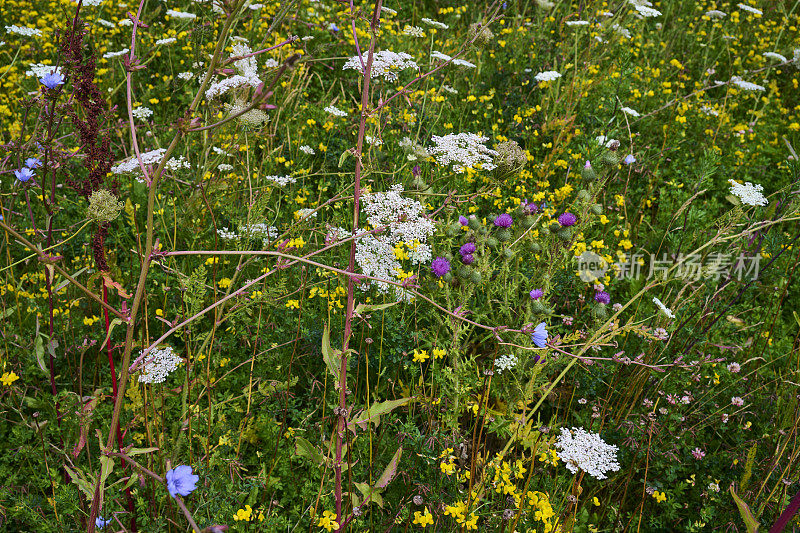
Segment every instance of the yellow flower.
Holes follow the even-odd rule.
[[[415,349],[413,355],[413,362],[418,363],[422,363],[426,361],[430,356],[426,350],[419,351]]]
[[[288,300],[286,304],[286,307],[290,309],[294,308],[295,309],[299,309],[300,305],[299,300]]]
[[[218,286],[222,289],[227,289],[231,284],[232,280],[229,278],[223,278],[217,282]]]
[[[252,508],[247,504],[244,509],[239,509],[234,516],[234,521],[240,521],[240,520],[250,522],[252,513]]]
[[[432,353],[435,359],[440,359],[444,358],[446,354],[446,350],[439,348],[433,348]]]
[[[319,521],[318,526],[330,531],[339,529],[339,524],[335,521],[336,516],[333,512],[326,510],[323,514]]]
[[[664,492],[655,491],[652,496],[653,496],[658,503],[660,503],[664,501],[666,501],[667,498]]]
[[[414,518],[413,523],[419,525],[423,528],[427,528],[427,525],[431,525],[434,523],[433,519],[432,514],[430,514],[427,507],[425,507],[424,512],[416,511],[414,514]]]
[[[15,381],[19,379],[19,377],[16,373],[12,371],[13,372],[4,372],[0,378],[0,382],[5,386],[9,386]]]

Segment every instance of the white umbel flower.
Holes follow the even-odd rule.
[[[508,353],[496,358],[494,364],[494,369],[498,374],[502,374],[503,371],[511,369],[517,365],[518,361],[517,357],[513,354]]]
[[[764,86],[742,80],[739,76],[735,76],[731,78],[731,83],[744,90],[751,91],[760,91],[762,92],[766,90]]]
[[[286,184],[291,184],[296,183],[296,179],[290,176],[286,175],[282,176],[275,175],[271,175],[264,178],[282,187],[288,185]]]
[[[711,10],[703,14],[706,16],[713,19],[721,19],[727,16],[725,12],[717,10]]]
[[[484,170],[491,170],[495,168],[493,157],[497,155],[497,151],[487,148],[484,144],[489,138],[470,133],[461,133],[442,136],[432,136],[432,141],[436,145],[428,150],[442,166],[452,166],[452,170],[457,173],[463,173],[465,169],[475,167],[479,162]]]
[[[115,174],[122,174],[138,172],[140,173],[140,169],[138,160],[135,156],[120,162],[111,168],[111,172]],[[145,166],[159,164],[167,149],[161,148],[152,151],[146,152],[140,154],[142,161]]]
[[[422,18],[421,21],[426,24],[433,27],[446,30],[450,27],[448,25],[432,19],[428,18]]]
[[[340,109],[333,105],[324,108],[324,111],[329,114],[340,117],[344,117],[349,116],[347,112]]]
[[[671,319],[675,319],[676,317],[672,311],[656,297],[653,297],[652,301],[667,317]]]
[[[580,20],[574,20],[570,21],[566,21],[565,24],[568,26],[586,26],[590,24],[588,21]]]
[[[762,11],[756,8],[746,4],[740,3],[736,5],[741,9],[741,10],[749,12],[756,15],[762,15],[763,13]]]
[[[622,107],[621,110],[624,113],[634,117],[639,117],[640,115],[637,111],[629,107]]]
[[[15,25],[10,26],[5,26],[6,32],[26,36],[39,36],[42,34],[41,30],[34,28],[22,27]]]
[[[758,184],[753,184],[750,182],[746,182],[745,184],[741,184],[729,178],[729,183],[731,183],[730,192],[741,200],[743,204],[757,206],[766,206],[770,202],[762,195],[763,186]]]
[[[198,16],[195,14],[185,12],[181,12],[171,9],[165,13],[172,18],[189,20],[194,19]]]
[[[546,72],[541,72],[536,75],[535,78],[538,82],[545,82],[552,81],[556,79],[561,77],[561,74],[555,71],[544,71]]]
[[[558,456],[564,463],[567,469],[574,474],[580,469],[597,479],[607,479],[606,473],[610,471],[617,471],[621,468],[617,460],[618,446],[608,444],[597,434],[588,432],[582,428],[574,428],[570,429],[561,428],[561,434],[555,442]]]
[[[415,37],[425,37],[424,31],[421,27],[415,26],[406,25],[403,30],[403,34]]]
[[[172,347],[168,346],[161,349],[155,349],[148,353],[145,360],[150,362],[147,362],[138,378],[138,382],[150,384],[159,383],[164,382],[169,375],[179,367],[182,359],[174,353]]]
[[[776,60],[780,62],[787,62],[788,60],[786,57],[780,54],[773,52],[766,52],[762,54],[762,55],[767,58]]]
[[[397,53],[385,50],[375,53],[372,61],[370,77],[373,78],[382,77],[387,81],[398,81],[398,72],[410,68],[415,69],[419,68],[413,57],[409,54],[403,52]],[[343,70],[353,69],[363,74],[363,70],[360,57],[356,55],[350,58],[343,67]],[[364,65],[368,63],[369,51],[361,57],[363,57]]]

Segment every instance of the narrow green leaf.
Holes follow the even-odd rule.
[[[391,302],[382,304],[367,304],[359,303],[355,309],[355,313],[360,315],[367,312],[386,309],[393,306],[398,304],[400,302],[398,301]]]
[[[147,448],[131,448],[127,453],[128,456],[135,456],[135,455],[151,453],[158,450],[160,448],[154,447],[151,447]]]
[[[36,359],[37,364],[42,371],[46,374],[49,372],[45,363],[44,358],[45,349],[44,348],[43,338],[41,335],[37,335],[34,345],[34,352]]]
[[[296,437],[295,449],[296,455],[307,458],[319,466],[325,463],[325,458],[317,448],[307,440],[301,437]]]
[[[327,324],[324,329],[322,341],[322,348],[323,358],[327,368],[335,380],[335,388],[338,390],[340,386],[339,384],[340,376],[341,356],[341,352],[331,348],[330,341],[330,332]]]
[[[380,416],[388,413],[392,411],[396,408],[409,402],[412,398],[408,397],[397,400],[389,400],[378,403],[374,403],[368,410],[363,410],[354,416],[348,423],[348,428],[355,433],[355,425],[365,430],[369,423],[373,423],[377,428],[380,422]]]
[[[749,507],[736,493],[732,484],[731,483],[729,490],[739,510],[746,527],[747,533],[757,533],[760,525]]]
[[[374,487],[381,488],[385,488],[394,477],[396,475],[399,462],[403,450],[400,446],[376,483]]]

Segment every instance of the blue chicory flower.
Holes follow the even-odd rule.
[[[634,154],[629,154],[624,158],[623,162],[627,165],[629,165],[635,162],[636,162],[636,158],[632,155]]]
[[[546,323],[542,321],[535,329],[531,336],[532,341],[536,346],[540,348],[544,348],[546,344],[548,337],[548,333],[546,329]]]
[[[34,171],[32,169],[25,167],[14,171],[16,178],[21,182],[26,182],[31,179],[34,175]]]
[[[196,489],[196,484],[199,480],[199,476],[192,473],[192,467],[187,465],[181,465],[166,472],[167,487],[171,496],[174,498],[178,495],[187,496]]]
[[[105,519],[99,516],[95,518],[95,524],[96,528],[101,529],[105,527],[107,525],[112,522],[112,518]]]
[[[64,79],[63,75],[57,72],[52,72],[45,75],[39,80],[42,85],[51,90],[56,88],[60,85],[64,83]]]
[[[38,158],[28,158],[25,162],[25,166],[31,169],[35,169],[41,167],[42,163],[41,162]]]

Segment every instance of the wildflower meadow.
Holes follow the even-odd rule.
[[[800,0],[525,0],[464,3],[438,0],[0,0],[0,532],[468,532],[800,532]]]

